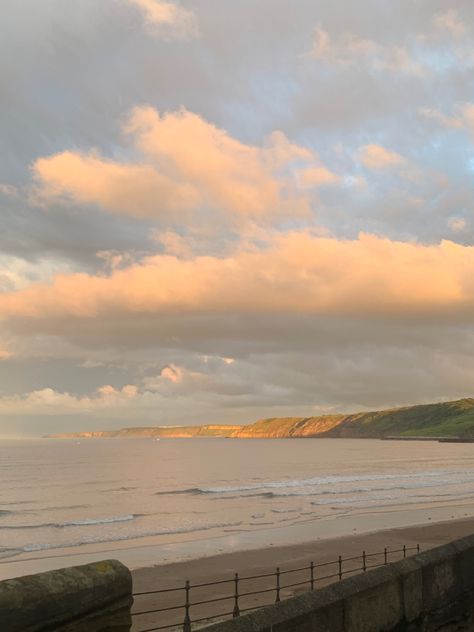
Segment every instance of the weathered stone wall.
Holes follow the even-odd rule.
[[[0,582],[0,632],[43,632],[47,631],[70,632],[129,632],[131,627],[132,581],[130,571],[118,561],[110,560],[97,563],[57,570]]]
[[[216,624],[206,628],[207,632],[421,632],[450,632],[474,630],[474,535],[420,554],[405,560],[355,576],[323,589],[298,596],[230,621]]]

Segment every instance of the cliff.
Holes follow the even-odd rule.
[[[259,420],[252,424],[246,425],[160,426],[127,428],[109,431],[83,432],[69,434],[49,435],[54,438],[136,437],[168,438],[215,437],[244,438],[293,438],[316,437],[378,438],[395,437],[451,437],[474,438],[474,398],[466,398],[455,401],[405,407],[385,410],[351,414],[339,414],[308,417],[271,418]]]
[[[240,430],[243,426],[237,425],[204,425],[200,426],[164,426],[142,427],[132,427],[115,430],[101,431],[89,431],[74,433],[65,433],[50,435],[46,438],[115,438],[119,437],[126,438],[131,437],[142,438],[182,438],[205,437],[229,437]]]

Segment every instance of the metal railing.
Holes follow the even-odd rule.
[[[364,572],[370,569],[386,565],[398,559],[406,558],[409,552],[420,552],[420,544],[414,546],[404,546],[399,549],[384,548],[384,550],[374,553],[363,551],[361,555],[344,558],[340,556],[335,560],[317,564],[312,561],[307,566],[283,570],[278,566],[275,572],[244,576],[235,573],[233,577],[216,581],[192,584],[187,579],[183,586],[134,593],[134,601],[142,603],[142,598],[153,596],[185,595],[180,603],[159,607],[151,606],[132,612],[135,628],[140,616],[149,615],[157,615],[176,612],[180,610],[184,611],[184,618],[168,624],[142,628],[137,632],[154,632],[160,630],[180,629],[184,632],[191,632],[193,624],[231,617],[238,618],[241,614],[281,601],[282,592],[307,585],[310,591],[334,581],[342,580],[346,575]],[[192,618],[191,609],[195,612],[197,608],[227,601],[232,603],[225,612],[213,613]],[[231,584],[230,592],[210,598],[201,598],[197,596],[193,602],[191,593],[199,595],[199,590],[212,587],[220,587]],[[274,596],[272,600],[245,607],[245,600],[250,597],[267,598],[272,592]],[[263,581],[264,585],[258,590],[247,589],[246,584]],[[303,579],[285,584],[285,578],[298,575]]]

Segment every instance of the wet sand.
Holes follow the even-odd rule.
[[[290,546],[273,546],[269,544],[263,549],[228,553],[165,565],[133,570],[134,592],[149,591],[181,586],[188,580],[193,584],[198,584],[233,578],[236,571],[242,577],[272,573],[278,565],[282,571],[308,566],[311,561],[317,564],[328,564],[315,570],[316,587],[338,580],[338,555],[347,558],[362,555],[362,551],[380,555],[367,558],[367,565],[384,564],[383,550],[388,547],[388,562],[403,558],[402,549],[404,545],[410,549],[407,555],[416,553],[415,547],[418,543],[423,551],[474,533],[474,518],[468,518],[387,530],[322,540]],[[182,604],[184,600],[184,590],[176,593],[136,597],[134,611],[153,609]],[[181,621],[185,611],[176,610],[171,613],[149,614],[136,617],[133,630],[137,631]],[[233,594],[234,585],[230,582],[219,586],[191,589],[191,603]],[[310,569],[281,576],[281,586],[307,580],[305,585],[281,590],[281,599],[309,590]],[[233,610],[234,601],[230,599],[216,604],[191,607],[191,618],[195,619]],[[275,576],[241,583],[240,593],[275,588]],[[249,596],[240,600],[240,607],[253,607],[275,601],[275,591],[257,597]],[[348,575],[362,569],[362,556],[343,564],[343,572]],[[320,578],[328,575],[337,575],[325,580]]]

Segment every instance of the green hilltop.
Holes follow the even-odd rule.
[[[348,416],[329,433],[333,436],[382,436],[396,436],[411,437],[415,436],[436,437],[474,437],[474,398],[466,398],[455,401],[413,406],[358,414]]]
[[[247,438],[294,438],[317,437],[352,438],[422,437],[429,438],[443,437],[447,438],[474,439],[474,398],[466,398],[456,401],[410,406],[379,411],[345,414],[324,415],[315,417],[294,417],[262,419],[247,425],[228,425],[174,426],[132,427],[118,430],[85,432],[71,434],[51,435],[56,438],[135,437],[175,438],[210,437]]]

